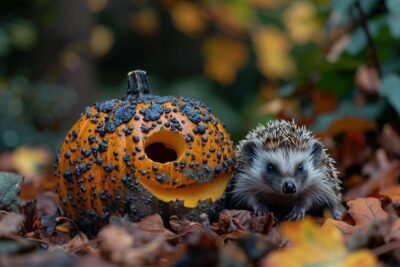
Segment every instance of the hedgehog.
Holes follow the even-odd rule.
[[[341,182],[338,176],[338,172],[335,167],[335,162],[321,143],[307,128],[298,126],[295,121],[273,120],[264,125],[260,125],[248,133],[244,139],[238,143],[236,153],[236,166],[233,178],[233,187],[232,196],[235,203],[246,207],[251,210],[257,215],[262,215],[272,211],[274,215],[282,217],[288,220],[298,220],[304,217],[306,213],[314,211],[321,211],[327,207],[335,219],[341,218],[344,210],[341,200]]]

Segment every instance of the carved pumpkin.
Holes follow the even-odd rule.
[[[66,136],[59,153],[55,174],[58,179],[58,191],[65,214],[74,219],[85,229],[96,227],[107,222],[110,215],[128,215],[131,219],[136,221],[152,213],[160,213],[167,218],[174,213],[183,217],[195,218],[202,212],[207,212],[211,215],[220,209],[224,201],[224,191],[230,179],[233,165],[234,148],[229,136],[224,127],[203,103],[188,98],[168,96],[164,97],[150,95],[146,73],[142,71],[133,71],[128,74],[128,95],[120,100],[114,99],[88,107]]]

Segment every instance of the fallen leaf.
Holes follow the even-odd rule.
[[[185,236],[189,234],[197,232],[204,231],[204,229],[203,225],[197,222],[190,221],[186,219],[180,219],[178,216],[174,215],[172,216],[171,216],[169,221],[172,228],[177,234],[181,236]]]
[[[361,185],[350,190],[343,196],[344,200],[348,201],[357,198],[361,197],[365,197],[384,189],[388,188],[396,184],[397,184],[397,178],[400,173],[400,161],[393,161],[386,163],[381,163],[379,168],[377,172],[373,175],[365,182],[361,184]],[[380,154],[378,149],[377,155],[378,159]],[[385,164],[389,164],[386,167]]]
[[[348,208],[349,206],[348,214],[354,224],[349,224],[348,222],[342,221],[334,220],[330,218],[325,221],[324,225],[332,225],[337,227],[343,234],[344,238],[348,239],[356,232],[367,230],[371,226],[375,224],[388,220],[389,214],[384,210],[382,208],[380,200],[375,198],[358,198],[358,199],[347,202]]]
[[[94,247],[94,242],[89,241],[89,240],[84,233],[80,232],[73,238],[67,243],[62,246],[64,250],[70,254],[75,255],[99,255],[99,253],[98,249]]]
[[[217,266],[218,260],[219,249],[217,244],[217,240],[207,232],[203,230],[204,231],[194,233],[189,236],[185,243],[185,251],[172,265],[176,267],[191,266],[197,267],[208,266]]]
[[[0,212],[0,236],[15,234],[19,232],[20,228],[23,224],[24,220],[24,216],[13,212],[9,212],[4,214]]]
[[[340,166],[343,170],[345,170],[350,167],[358,164],[361,165],[369,158],[372,152],[366,145],[367,141],[363,133],[357,132],[347,132],[344,136],[343,144],[338,152],[340,153],[339,158],[341,159]]]
[[[41,223],[39,219],[37,208],[37,202],[36,200],[25,203],[22,207],[22,213],[25,217],[24,224],[22,229],[25,234],[28,234],[36,231],[41,227]]]
[[[267,255],[261,263],[262,267],[278,267],[282,266],[289,267],[313,266],[348,267],[371,267],[377,265],[377,259],[371,251],[367,250],[361,250],[353,252],[347,251],[340,231],[334,226],[329,224],[325,224],[321,227],[312,222],[311,218],[306,218],[299,222],[287,222],[282,225],[283,234],[292,242],[290,246],[280,251],[276,250]]]
[[[135,237],[135,241],[137,244],[144,243],[148,242],[148,241],[158,237],[158,236],[162,236],[166,239],[171,239],[175,237],[175,234],[165,228],[162,218],[159,214],[155,214],[146,217],[139,222],[133,223],[127,227],[132,227],[132,232]]]
[[[394,186],[393,186],[383,189],[379,191],[379,195],[383,195],[389,197],[392,201],[393,202],[400,202],[400,185],[396,185]]]
[[[100,232],[98,236],[100,250],[103,255],[114,263],[121,264],[127,266],[141,266],[153,263],[161,253],[163,248],[165,239],[163,235],[159,235],[147,243],[137,244],[134,234],[131,233],[126,229],[120,226],[110,225],[103,228]]]
[[[330,112],[336,110],[338,106],[338,100],[336,96],[332,93],[318,90],[313,90],[311,94],[312,100],[314,107],[314,113],[318,115],[322,113]]]
[[[219,215],[219,219],[218,223],[219,227],[218,232],[221,233],[226,233],[238,231],[243,231],[263,233],[265,234],[268,233],[274,223],[274,218],[271,212],[264,216],[255,216],[252,212],[245,210],[222,210]]]

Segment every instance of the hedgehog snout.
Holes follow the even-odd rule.
[[[289,180],[290,181],[285,181],[282,187],[282,192],[285,194],[292,194],[296,193],[296,184],[293,182]]]

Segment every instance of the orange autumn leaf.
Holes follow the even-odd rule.
[[[400,200],[400,185],[395,185],[381,190],[380,189],[379,194],[382,195],[389,197],[392,201],[393,202],[399,202]]]
[[[377,127],[376,122],[368,119],[356,117],[345,117],[337,119],[331,123],[327,131],[326,130],[326,135],[331,136],[335,136],[342,133],[349,132],[363,132],[372,131],[376,129]]]
[[[362,231],[368,229],[368,227],[374,224],[385,221],[389,218],[389,214],[382,209],[380,200],[375,198],[359,198],[354,200],[346,202],[349,208],[348,213],[354,223],[354,225],[348,223],[344,221],[340,221],[331,219],[327,219],[324,224],[324,225],[336,226],[341,232],[346,239],[350,238],[352,234],[358,231]]]
[[[258,66],[261,72],[267,77],[271,79],[287,78],[293,75],[296,71],[295,65],[293,60],[289,54],[291,45],[287,37],[279,29],[272,27],[263,27],[256,30],[253,35],[253,42],[257,57]]]
[[[332,93],[318,90],[313,90],[311,93],[312,101],[314,105],[315,114],[319,114],[329,112],[331,112],[337,109],[338,104],[338,100],[336,96]]]
[[[241,42],[231,38],[225,37],[214,37],[206,41],[203,46],[203,50],[205,57],[205,72],[208,76],[224,85],[228,84],[234,81],[237,73],[246,63],[248,58],[248,50],[245,44]]]
[[[274,251],[267,256],[262,262],[261,266],[266,267],[303,267],[307,266],[346,267],[370,267],[377,265],[377,259],[371,251],[367,250],[362,250],[351,252],[346,249],[341,232],[337,228],[330,224],[326,224],[320,227],[314,223],[311,218],[306,218],[299,222],[287,222],[282,225],[282,230],[284,235],[292,241],[291,246],[280,251]]]

